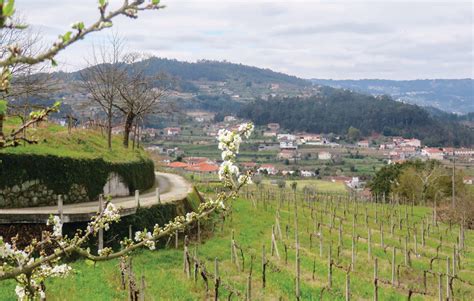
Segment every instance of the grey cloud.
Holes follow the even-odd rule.
[[[274,35],[289,36],[303,35],[326,34],[342,33],[355,34],[376,34],[394,32],[389,26],[383,24],[369,23],[356,23],[344,22],[346,23],[324,24],[319,25],[299,26],[289,26],[285,28],[274,31]]]
[[[381,77],[396,79],[446,77],[444,78],[470,77],[473,73],[472,3],[468,2],[452,1],[443,2],[426,0],[413,2],[388,0],[370,1],[342,0],[338,1],[228,0],[161,0],[167,6],[166,10],[141,14],[137,21],[119,17],[114,23],[114,29],[120,32],[127,40],[131,51],[143,51],[160,56],[190,61],[201,59],[219,59],[282,71],[302,77],[362,78]],[[75,21],[82,20],[89,23],[97,18],[96,1],[55,0],[24,0],[18,2],[19,7],[33,27],[43,28],[46,37],[53,41]],[[91,44],[104,38],[110,31],[95,34],[60,54],[61,68],[68,69],[80,68],[84,64],[82,59],[90,50]],[[120,0],[111,0],[111,6],[120,5]]]

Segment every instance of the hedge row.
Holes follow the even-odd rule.
[[[90,200],[94,200],[103,192],[103,188],[107,181],[109,174],[113,172],[117,173],[129,188],[130,192],[137,190],[145,190],[152,187],[155,181],[154,169],[154,165],[152,161],[148,159],[141,159],[134,161],[123,163],[115,163],[107,162],[102,159],[79,159],[67,157],[59,157],[50,155],[16,154],[0,154],[0,189],[20,185],[25,182],[33,180],[38,180],[52,190],[57,194],[67,194],[73,184],[83,185],[86,189]]]

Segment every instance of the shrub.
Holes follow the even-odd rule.
[[[49,189],[53,190],[55,194],[67,194],[70,190],[73,184],[81,185],[86,188],[89,199],[94,200],[103,192],[103,188],[107,181],[110,173],[115,172],[120,176],[131,192],[135,190],[144,190],[152,187],[155,181],[154,168],[153,162],[149,159],[141,158],[135,161],[116,163],[108,162],[101,159],[80,159],[68,157],[61,157],[49,155],[19,154],[0,154],[0,189],[20,185],[25,182],[34,180],[38,180]]]

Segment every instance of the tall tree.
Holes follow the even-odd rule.
[[[117,84],[117,91],[118,89],[121,99],[113,105],[124,115],[124,126],[123,145],[128,149],[130,133],[135,121],[139,118],[142,119],[148,114],[163,112],[164,106],[160,108],[160,104],[164,105],[163,96],[165,89],[156,87],[156,82],[160,80],[160,76],[147,76],[145,72],[146,69],[143,64],[136,64],[138,56],[134,55],[128,55],[127,62],[124,75]]]
[[[124,46],[123,40],[116,34],[109,37],[109,43],[101,46],[98,50],[94,47],[92,54],[92,62],[89,62],[87,68],[80,72],[81,80],[79,86],[87,92],[92,103],[98,105],[106,117],[107,141],[108,148],[112,150],[112,123],[116,107],[121,97],[118,87],[121,82],[126,78],[126,71],[122,65],[123,46]]]

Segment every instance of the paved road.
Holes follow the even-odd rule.
[[[173,174],[156,172],[156,179],[160,192],[160,202],[165,203],[183,199],[192,191],[192,185],[179,175]],[[58,214],[58,206],[46,206],[44,207],[14,208],[10,209],[0,209],[0,223],[34,223],[45,222],[50,214]],[[99,204],[98,200],[94,202],[89,202],[76,204],[64,205],[63,210],[64,218],[64,222],[72,222],[85,221],[89,220],[92,215],[96,214]],[[135,196],[121,197],[112,199],[112,203],[121,209],[121,216],[134,214],[137,206]],[[156,194],[156,186],[138,197],[139,201],[141,207],[149,207],[159,203]]]

